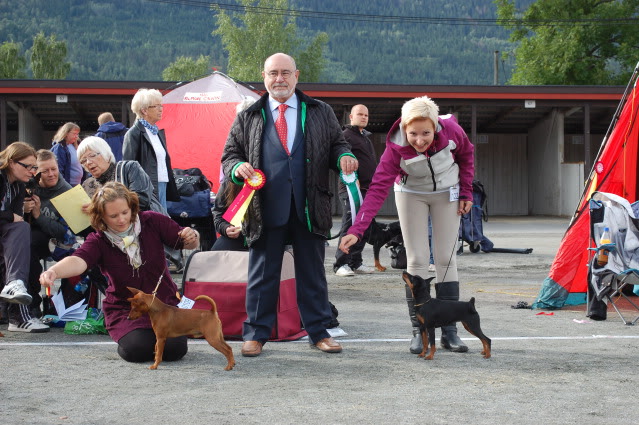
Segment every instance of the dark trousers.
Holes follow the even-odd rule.
[[[123,336],[118,342],[118,354],[125,360],[129,362],[144,362],[154,360],[154,356],[156,339],[153,329],[136,329]],[[182,337],[167,338],[163,354],[163,361],[175,361],[181,359],[188,352],[187,340],[187,336],[180,336]]]
[[[311,341],[315,343],[330,336],[326,330],[326,326],[331,320],[331,310],[329,305],[327,284],[324,266],[325,252],[325,239],[308,231],[292,207],[289,221],[286,225],[274,228],[264,227],[261,236],[249,249],[249,268],[246,301],[247,318],[243,326],[243,339],[259,341],[265,343],[269,338],[276,318],[282,262],[285,245],[290,241],[293,246],[297,296],[297,301],[302,321]]]
[[[224,235],[220,235],[213,244],[210,250],[213,251],[247,251],[248,249],[244,244],[244,237],[240,234],[239,238],[230,238]]]
[[[22,280],[29,293],[33,296],[32,292],[29,288],[30,249],[31,233],[30,225],[26,222],[22,221],[18,222],[6,223],[0,226],[0,289],[7,283],[18,279]],[[6,307],[9,320],[16,324],[23,322],[31,318],[30,311],[30,306],[6,303]]]
[[[362,239],[350,247],[348,255],[346,254],[339,249],[336,250],[335,256],[336,260],[333,265],[333,271],[337,271],[342,266],[346,264],[352,269],[358,268],[363,264],[362,252],[366,244],[369,230],[367,230]],[[340,237],[338,243],[338,247],[342,237],[346,235],[348,230],[352,225],[352,216],[347,192],[338,195],[342,206],[342,219],[340,233]],[[365,192],[361,194],[364,196]]]

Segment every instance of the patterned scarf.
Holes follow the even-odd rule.
[[[154,135],[157,135],[159,131],[157,125],[151,124],[144,119],[139,119],[140,123]]]
[[[108,228],[104,233],[114,246],[117,246],[121,251],[127,255],[130,264],[134,269],[138,269],[142,264],[139,241],[139,236],[141,229],[140,219],[138,215],[134,223],[133,222],[125,232],[116,232]]]

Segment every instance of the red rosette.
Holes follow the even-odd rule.
[[[265,184],[266,180],[264,172],[258,169],[254,169],[254,173],[249,179],[245,180],[245,184],[253,190],[258,190],[262,188]]]

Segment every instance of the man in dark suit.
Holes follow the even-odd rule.
[[[343,349],[325,330],[331,316],[324,265],[326,239],[332,226],[329,180],[329,168],[349,175],[357,169],[358,164],[342,134],[339,123],[331,107],[296,90],[299,73],[293,58],[283,53],[277,53],[266,59],[262,73],[267,93],[254,104],[237,115],[229,134],[222,157],[225,176],[238,184],[253,176],[256,169],[263,170],[267,181],[253,198],[243,222],[243,230],[249,246],[249,269],[246,299],[247,319],[244,324],[242,354],[248,358],[260,355],[275,322],[281,269],[285,245],[289,243],[293,245],[297,291],[297,299],[301,317],[312,345],[325,352],[338,353]]]

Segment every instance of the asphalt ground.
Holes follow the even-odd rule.
[[[330,298],[339,310],[339,321],[347,336],[338,338],[345,349],[339,354],[324,354],[302,341],[265,344],[263,354],[256,358],[242,358],[239,342],[230,342],[238,363],[233,371],[224,371],[225,358],[201,340],[189,340],[189,353],[180,362],[163,362],[155,372],[147,369],[150,364],[125,363],[116,353],[116,346],[108,336],[70,336],[57,329],[43,335],[8,332],[5,324],[0,329],[6,336],[0,340],[0,424],[176,424],[180,423],[253,424],[376,424],[380,423],[487,424],[638,424],[635,406],[637,348],[639,344],[639,327],[624,325],[613,310],[606,321],[589,321],[582,306],[550,312],[510,308],[521,300],[532,304],[550,267],[569,220],[562,218],[528,217],[492,217],[484,225],[484,234],[500,248],[533,248],[532,254],[470,253],[467,248],[458,258],[462,300],[475,297],[484,333],[492,339],[492,359],[482,358],[480,342],[461,328],[459,334],[471,349],[463,354],[438,350],[433,361],[426,361],[408,352],[411,329],[399,269],[351,277],[336,277],[331,268],[337,242],[333,240],[327,248],[326,266]],[[366,263],[372,266],[372,248],[364,250]],[[390,264],[388,252],[382,249],[382,264]]]

